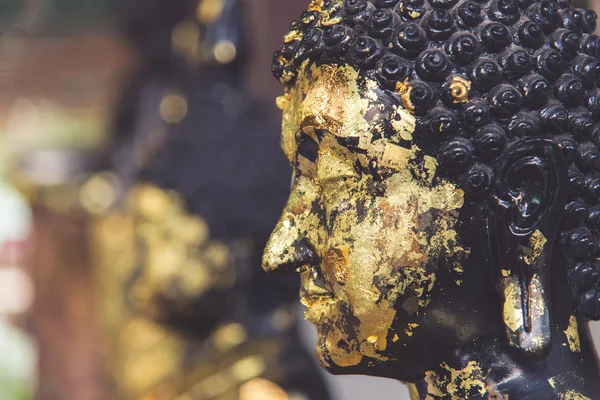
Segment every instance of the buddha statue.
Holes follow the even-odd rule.
[[[285,35],[283,47],[273,55],[273,73],[287,88],[277,102],[283,113],[282,148],[294,170],[292,192],[263,255],[263,269],[296,272],[302,277],[301,301],[319,336],[316,354],[319,363],[332,374],[366,374],[407,382],[413,399],[488,399],[499,400],[600,399],[600,373],[587,322],[599,319],[600,146],[600,38],[594,34],[596,13],[573,7],[570,1],[496,0],[314,0]]]
[[[142,55],[142,65],[120,103],[116,142],[106,160],[109,172],[101,172],[89,181],[83,191],[92,208],[100,209],[94,228],[94,243],[109,365],[115,385],[114,399],[165,400],[325,400],[330,398],[317,366],[300,342],[295,317],[298,277],[283,277],[265,281],[260,266],[261,254],[289,188],[287,161],[278,151],[278,132],[264,105],[247,94],[240,84],[246,44],[242,42],[241,6],[237,0],[209,1],[132,0],[130,32],[136,33],[133,41]],[[107,190],[117,203],[107,210],[94,206]],[[142,9],[148,16],[137,14]]]

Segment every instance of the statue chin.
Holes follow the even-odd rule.
[[[356,355],[351,354],[344,356],[339,355],[332,358],[332,353],[340,353],[341,350],[339,345],[334,345],[333,348],[329,347],[328,346],[324,337],[319,337],[315,352],[316,358],[320,366],[333,375],[371,375],[369,367],[360,362],[358,364],[354,364],[356,357]]]

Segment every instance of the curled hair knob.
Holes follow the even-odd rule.
[[[488,101],[492,114],[500,118],[507,118],[516,113],[520,108],[522,101],[521,93],[514,87],[508,84],[504,84],[496,87],[491,90],[488,95]]]
[[[387,90],[395,90],[398,82],[402,82],[407,78],[408,78],[412,70],[411,64],[406,60],[396,55],[390,54],[381,59],[378,63],[376,75],[379,81]]]
[[[430,111],[426,121],[428,133],[432,139],[440,141],[448,138],[456,134],[458,129],[458,119],[455,112],[444,107],[438,107]]]
[[[416,61],[416,69],[420,76],[428,80],[438,82],[443,80],[451,72],[451,64],[446,53],[438,49],[429,49],[420,54]]]
[[[575,260],[587,260],[596,252],[598,245],[596,237],[586,228],[581,227],[573,230],[566,234],[566,252],[569,257]]]
[[[560,52],[562,59],[566,61],[570,61],[576,56],[579,45],[579,35],[567,29],[559,29],[551,35],[549,44],[553,48]]]
[[[393,33],[391,39],[392,51],[393,51],[400,55],[411,56],[415,56],[421,52],[426,46],[428,41],[427,38],[426,33],[420,25],[416,23],[404,23]]]
[[[533,62],[531,57],[525,49],[521,48],[513,48],[511,47],[504,51],[501,57],[501,63],[505,77],[510,80],[517,80],[530,72],[533,67]]]
[[[540,25],[534,22],[530,21],[524,21],[518,28],[518,36],[521,42],[527,47],[531,48],[536,49],[543,45],[544,41],[544,34],[542,29]]]
[[[346,27],[338,25],[333,25],[323,29],[323,41],[328,55],[342,57],[350,52],[352,44],[352,33],[350,29]]]
[[[564,9],[559,12],[561,19],[561,25],[570,30],[579,34],[583,32],[584,23],[584,19],[583,10],[574,8],[570,8],[568,9]]]
[[[495,0],[490,6],[490,18],[494,20],[498,21],[506,25],[511,25],[517,22],[520,18],[519,7],[517,0]]]
[[[471,71],[471,78],[473,79],[474,83],[484,88],[489,88],[498,84],[502,78],[502,70],[499,64],[494,59],[485,57],[481,57],[474,62]]]
[[[481,52],[479,41],[472,33],[459,33],[451,37],[446,43],[445,48],[452,61],[461,65],[466,65],[474,61]]]
[[[533,5],[527,12],[528,17],[536,22],[541,26],[544,33],[549,34],[553,32],[558,26],[560,19],[560,17],[557,6],[551,1],[546,0],[539,3]]]
[[[585,189],[581,194],[584,199],[593,204],[597,202],[600,197],[600,173],[593,171],[585,176]]]
[[[400,0],[397,9],[403,20],[407,21],[418,20],[424,15],[426,10],[424,0]]]
[[[600,267],[596,263],[590,262],[581,262],[574,265],[576,266],[569,271],[569,279],[574,293],[579,294],[588,291],[596,286],[600,279]]]
[[[397,15],[389,9],[376,9],[371,15],[367,22],[367,26],[370,34],[374,37],[379,38],[386,38],[390,36],[399,23]]]
[[[519,80],[518,84],[524,99],[524,104],[528,107],[534,109],[539,108],[545,105],[551,92],[550,88],[550,84],[546,78],[538,74],[530,74]]]
[[[585,10],[583,14],[583,31],[586,33],[593,33],[596,29],[596,21],[598,17],[595,11],[591,10]]]
[[[494,176],[492,170],[487,166],[483,164],[475,164],[464,174],[459,179],[460,186],[468,193],[475,195],[484,193],[488,191],[493,181]]]
[[[574,229],[580,226],[587,220],[589,212],[588,208],[586,204],[580,201],[572,201],[567,204],[561,220],[561,227],[564,229]]]
[[[574,198],[582,193],[585,189],[585,178],[583,174],[575,167],[569,167],[568,173],[569,181],[569,198]]]
[[[315,29],[310,29],[305,32],[302,39],[302,45],[306,57],[317,57],[323,52],[325,47],[323,39],[323,31],[318,28],[313,28]]]
[[[569,115],[569,133],[573,136],[581,140],[582,139],[591,137],[593,131],[594,125],[594,121],[592,117],[589,113],[585,112],[571,112]]]
[[[587,92],[584,98],[584,104],[587,109],[591,114],[593,119],[596,121],[600,121],[600,89],[596,88]]]
[[[408,90],[407,94],[408,98],[408,104],[412,111],[416,115],[424,115],[430,111],[435,105],[437,101],[437,93],[428,83],[421,81],[411,81],[408,85]]]
[[[596,169],[600,164],[600,152],[596,146],[590,142],[583,142],[578,145],[578,157],[576,163],[579,168],[584,171],[588,171]]]
[[[587,219],[587,224],[591,231],[596,234],[600,233],[600,206],[594,206],[589,210],[588,221]]]
[[[597,60],[600,55],[600,38],[596,35],[584,35],[580,39],[578,45],[579,50],[590,56],[597,58]]]
[[[590,56],[584,55],[580,55],[574,59],[570,67],[572,73],[580,78],[588,88],[593,88],[600,80],[600,62],[595,58]]]
[[[541,134],[540,123],[539,119],[534,113],[526,112],[520,112],[511,119],[507,126],[508,134],[512,137],[532,137],[537,136]]]
[[[489,107],[487,103],[481,100],[477,99],[478,100],[468,101],[463,108],[461,113],[464,127],[468,130],[475,130],[480,127],[485,125],[490,122],[491,118],[491,113]]]
[[[548,79],[553,81],[559,78],[564,72],[562,56],[557,50],[553,49],[543,49],[536,53],[535,57],[537,60],[537,66],[539,73]]]
[[[566,159],[570,162],[574,162],[578,157],[578,152],[577,143],[571,136],[567,135],[563,135],[555,138],[555,141],[559,146],[562,152]],[[583,183],[583,176],[580,177]],[[576,171],[580,174],[578,170]]]
[[[579,310],[582,316],[588,319],[593,320],[600,320],[600,295],[597,289],[594,288],[586,292],[580,296],[579,303]]]
[[[454,20],[447,10],[441,9],[434,9],[426,14],[421,23],[425,30],[428,37],[432,40],[444,40],[451,36],[455,29]]]
[[[374,8],[370,1],[366,0],[346,0],[343,9],[343,13],[345,21],[349,23],[352,27],[358,23],[365,23],[369,19],[370,15]]]
[[[379,59],[381,59],[386,52],[378,41],[368,36],[361,36],[357,38],[351,50],[351,56],[356,63],[362,68],[368,69],[373,68]]]
[[[459,173],[467,169],[473,163],[474,150],[473,146],[469,140],[461,137],[457,137],[443,144],[438,151],[438,156],[443,167],[449,171],[455,173]]]
[[[500,52],[510,44],[512,39],[509,31],[503,24],[496,22],[492,22],[483,27],[480,35],[482,44],[488,51],[493,52]]]
[[[458,6],[456,13],[457,18],[456,19],[459,26],[464,29],[474,27],[480,24],[484,19],[483,12],[480,5],[473,1],[466,1]]]
[[[495,124],[490,124],[479,129],[474,139],[475,148],[479,157],[484,160],[492,160],[501,154],[507,142],[506,134],[500,126]]]
[[[567,111],[563,106],[558,105],[554,105],[549,107],[545,108],[540,111],[540,120],[542,124],[543,128],[548,130],[552,133],[562,133],[568,131],[569,123],[569,115]]]
[[[555,83],[554,91],[557,98],[565,105],[571,107],[575,107],[582,103],[585,95],[585,87],[581,79],[571,74],[565,74]]]

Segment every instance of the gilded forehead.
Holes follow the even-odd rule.
[[[383,131],[385,120],[376,113],[369,113],[377,117],[366,118],[367,114],[375,108],[381,111],[382,105],[380,97],[382,92],[377,82],[361,75],[354,67],[347,65],[327,64],[319,65],[306,61],[300,70],[295,85],[288,89],[285,95],[278,99],[278,105],[283,111],[283,121],[282,144],[285,152],[289,159],[293,161],[296,150],[296,134],[301,131],[313,137],[315,130],[324,130],[337,137],[352,137],[358,139],[359,147],[367,148],[372,146],[373,135],[374,131]],[[415,125],[415,118],[399,105],[392,106],[391,113],[386,116],[399,139],[411,140]]]
[[[315,130],[325,130],[336,136],[341,137],[345,135],[357,136],[362,132],[368,131],[369,127],[364,117],[369,105],[369,101],[361,95],[359,87],[359,73],[353,67],[338,65],[316,65],[306,61],[300,71],[297,81],[277,103],[283,110],[283,133],[282,142],[286,154],[292,160],[296,149],[296,134],[302,130],[311,136]]]

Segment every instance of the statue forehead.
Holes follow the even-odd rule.
[[[346,135],[353,136],[368,131],[369,127],[364,115],[370,102],[361,95],[358,83],[358,71],[349,66],[331,65],[317,65],[313,63],[305,62],[301,69],[295,85],[287,90],[286,94],[277,102],[283,110],[283,122],[282,141],[286,154],[292,161],[296,148],[296,134],[301,130],[310,135],[316,130],[325,130],[338,137]]]
[[[317,139],[314,135],[315,130],[324,130],[339,138],[355,138],[359,146],[378,159],[382,155],[383,147],[388,144],[411,141],[415,126],[415,118],[400,105],[385,105],[381,98],[383,92],[377,82],[363,76],[354,68],[348,65],[326,64],[318,65],[307,60],[301,68],[295,84],[287,90],[285,95],[278,99],[278,105],[283,111],[282,147],[289,159],[294,160],[297,147],[297,134],[301,131]],[[387,138],[376,143],[373,138],[376,133]],[[385,127],[386,121],[391,123],[391,129]],[[366,118],[367,113],[370,117]]]

